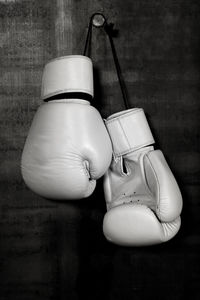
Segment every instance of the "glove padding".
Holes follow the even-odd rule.
[[[98,111],[84,98],[93,97],[93,83],[92,62],[88,57],[74,55],[63,57],[53,60],[45,66],[42,82],[42,99],[46,99],[50,102],[43,103],[38,110],[32,123],[25,145],[22,156],[21,165],[21,169],[23,178],[28,187],[36,193],[46,198],[67,200],[68,199],[79,199],[87,197],[91,195],[95,188],[97,178],[103,176],[110,164],[112,155],[112,149],[110,139],[102,119]]]
[[[176,235],[180,227],[181,222],[180,215],[182,208],[182,199],[180,191],[175,179],[161,151],[153,149],[154,140],[145,116],[142,109],[131,109],[113,115],[106,120],[106,126],[110,135],[113,147],[113,159],[110,167],[104,177],[104,189],[107,208],[107,212],[104,218],[103,225],[104,234],[108,240],[119,245],[134,246],[152,245],[167,241]]]

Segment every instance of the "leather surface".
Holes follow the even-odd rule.
[[[82,100],[71,99],[67,100],[52,101],[41,105],[35,116],[26,141],[22,156],[22,160],[21,167],[24,180],[28,187],[43,197],[54,199],[79,199],[89,196],[93,191],[96,184],[96,179],[100,178],[106,171],[110,164],[112,152],[111,147],[111,143],[106,129],[99,112],[86,101]]]
[[[178,231],[180,227],[181,223],[180,217],[177,217],[173,222],[167,223],[160,223],[151,209],[150,209],[145,205],[134,203],[129,203],[131,204],[117,206],[112,209],[108,211],[104,218],[103,227],[104,234],[109,241],[118,244],[125,246],[145,246],[157,244],[164,242],[170,239],[175,236]]]
[[[134,246],[155,244],[169,240],[177,233],[180,227],[180,215],[182,208],[182,199],[180,191],[175,179],[161,151],[159,150],[154,150],[153,146],[147,146],[134,151],[127,151],[126,155],[120,156],[115,154],[109,169],[104,177],[104,185],[105,197],[108,211],[104,218],[103,227],[104,233],[108,240],[121,245],[132,245]],[[131,144],[132,140],[135,135],[133,125],[135,120],[131,120],[129,125],[126,117],[126,129],[124,133],[125,137],[121,138],[122,149],[124,145]],[[120,139],[122,132],[119,128],[120,136],[118,133],[118,128],[113,126],[115,129],[112,133],[111,138],[115,145],[116,140]],[[135,113],[130,114],[130,110],[128,110],[129,116],[125,116],[131,119],[135,117]],[[123,116],[122,112],[118,117],[124,120],[125,111]],[[126,138],[132,135],[130,140]],[[118,124],[122,120],[117,120]],[[142,126],[141,121],[138,125]],[[140,131],[142,134],[142,127]]]
[[[106,121],[106,126],[111,137],[113,147],[114,155],[116,156],[120,156],[129,152],[131,152],[140,148],[154,143],[154,139],[145,116],[143,109],[137,108],[132,109],[128,109],[125,113],[121,112],[111,115]]]
[[[92,63],[91,59],[85,56],[77,55],[68,55],[70,56],[65,56],[54,59],[47,63],[45,66],[42,78],[41,95],[41,99],[46,99],[55,95],[72,92],[79,92],[86,93],[92,96],[94,95],[93,88],[93,70]]]

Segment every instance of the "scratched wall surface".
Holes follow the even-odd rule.
[[[112,0],[45,0],[0,0],[0,165],[0,300],[11,300],[84,299],[150,299],[184,299],[190,295],[190,299],[200,299],[200,267],[198,263],[200,247],[200,224],[199,185],[200,181],[199,130],[199,83],[200,73],[199,44],[200,8],[199,1],[169,0]],[[130,107],[143,107],[146,113],[157,143],[157,147],[162,148],[181,188],[184,200],[184,209],[182,215],[182,227],[176,238],[165,244],[154,247],[140,248],[126,248],[110,245],[102,235],[102,223],[105,207],[101,180],[97,183],[97,188],[93,195],[86,200],[74,202],[59,202],[43,199],[32,192],[23,183],[20,172],[20,158],[23,147],[33,116],[41,102],[40,97],[41,74],[45,63],[56,56],[72,54],[82,54],[90,15],[96,11],[101,12],[119,29],[118,37],[114,40],[128,92]],[[94,63],[95,77],[95,96],[94,105],[98,107],[103,117],[124,108],[108,41],[102,30],[94,28],[92,37],[91,54]]]

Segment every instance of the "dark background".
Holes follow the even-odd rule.
[[[199,1],[191,0],[63,0],[0,0],[0,128],[1,132],[0,149],[0,300],[9,300],[92,299],[152,299],[157,300],[200,299],[200,266],[198,262],[200,254],[200,234],[199,173],[200,169],[199,142],[199,87],[200,71],[199,46],[200,6]],[[181,229],[176,237],[165,244],[144,248],[126,248],[110,244],[105,239],[102,232],[102,220],[106,210],[102,188],[102,180],[98,181],[97,189],[91,197],[85,200],[66,202],[48,201],[36,195],[25,186],[20,173],[20,160],[23,147],[33,117],[41,102],[40,97],[41,76],[45,63],[54,57],[71,54],[82,54],[90,15],[96,11],[103,12],[119,31],[115,43],[129,95],[130,107],[144,107],[158,147],[162,149],[182,191],[184,204]],[[104,117],[124,108],[108,41],[102,30],[94,28],[92,40],[92,58],[94,63],[96,92],[94,103]]]

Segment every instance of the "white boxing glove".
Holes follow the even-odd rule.
[[[103,176],[110,164],[112,155],[112,148],[108,133],[101,117],[98,111],[90,105],[88,99],[93,97],[93,77],[92,62],[88,57],[76,55],[59,58],[51,61],[45,67],[42,82],[42,98],[47,100],[39,108],[33,120],[25,145],[22,156],[21,165],[22,176],[25,182],[30,189],[41,196],[51,199],[79,199],[90,196],[95,188],[97,178]]]
[[[132,246],[140,246],[156,244],[167,241],[176,235],[180,227],[181,222],[180,215],[182,208],[182,197],[178,185],[161,151],[153,148],[154,139],[152,135],[143,110],[137,108],[120,112],[110,116],[106,121],[106,126],[111,138],[113,149],[113,159],[110,167],[104,177],[104,188],[107,210],[103,223],[103,229],[105,237],[110,241],[119,245]]]

